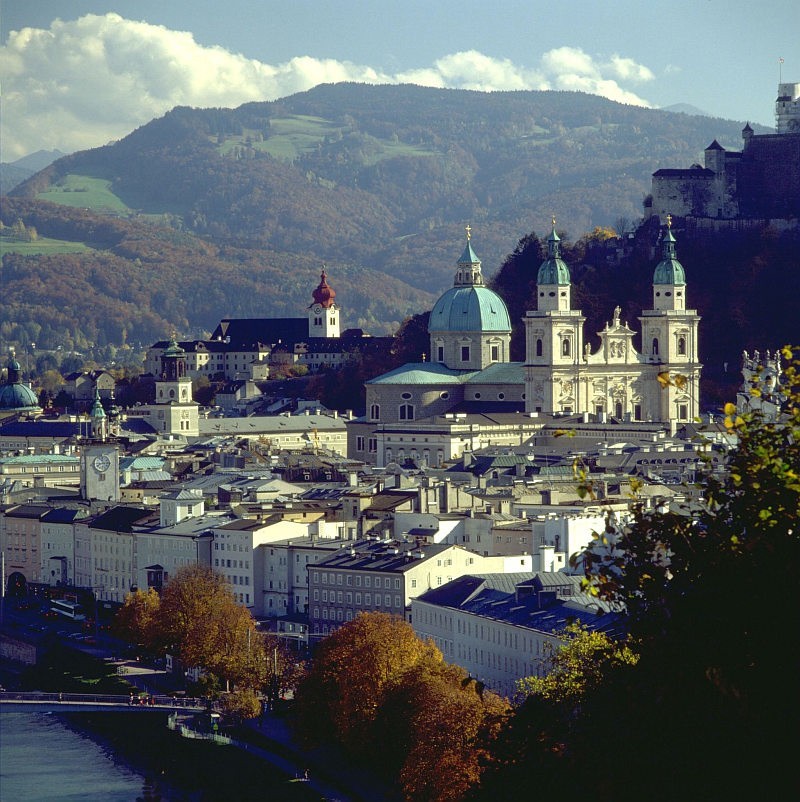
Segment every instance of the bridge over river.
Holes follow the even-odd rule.
[[[184,711],[188,713],[201,712],[208,709],[205,703],[199,699],[166,696],[162,695],[132,696],[36,692],[13,692],[5,691],[0,693],[0,712],[112,712],[122,710],[134,712],[167,712]]]

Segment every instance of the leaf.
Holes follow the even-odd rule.
[[[734,403],[729,402],[724,405],[723,411],[726,416],[733,416],[736,412],[736,407]]]
[[[553,437],[575,437],[575,430],[558,429],[553,432]]]

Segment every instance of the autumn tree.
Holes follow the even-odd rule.
[[[316,743],[332,738],[354,753],[361,751],[368,742],[371,729],[389,690],[407,670],[428,655],[439,652],[433,646],[420,640],[407,622],[400,618],[382,613],[363,613],[324,639],[317,649],[311,668],[299,684],[296,695],[296,723],[300,734],[308,741]]]
[[[116,615],[114,621],[115,632],[120,638],[139,644],[151,652],[158,651],[163,645],[160,611],[161,607],[161,597],[153,587],[146,590],[138,590],[127,595],[123,605]]]
[[[411,802],[456,802],[463,799],[467,790],[479,784],[488,750],[510,711],[508,702],[470,677],[464,669],[436,657],[421,661],[407,672],[391,694],[386,707],[390,709],[392,700],[403,706],[405,715],[395,723],[396,732],[405,734],[406,742],[399,751],[404,759],[398,776],[405,798]]]

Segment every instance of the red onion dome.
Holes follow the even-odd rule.
[[[320,277],[320,283],[316,289],[312,293],[314,303],[319,305],[326,309],[332,306],[337,293],[327,284],[327,276],[324,268]]]

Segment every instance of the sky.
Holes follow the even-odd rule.
[[[587,91],[621,102],[651,107],[688,103],[713,116],[774,126],[774,107],[780,71],[784,82],[800,82],[800,1],[774,0],[760,6],[748,0],[573,0],[569,3],[511,0],[208,0],[0,0],[0,161],[11,161],[41,149],[68,152],[107,144],[179,105],[198,107],[235,107],[245,102],[276,99],[327,82],[413,83],[441,87],[492,90],[558,89]]]

